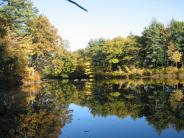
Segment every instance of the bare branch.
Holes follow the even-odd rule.
[[[89,11],[74,1],[72,0],[66,0],[69,2],[75,5],[85,11],[87,12]]]

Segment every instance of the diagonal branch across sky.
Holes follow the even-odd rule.
[[[72,0],[66,0],[69,2],[75,5],[85,11],[88,12],[88,10],[84,8],[84,7],[80,5],[76,2]]]

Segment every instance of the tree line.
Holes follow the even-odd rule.
[[[78,50],[74,52],[69,52],[68,43],[59,36],[55,27],[50,22],[46,16],[40,15],[37,9],[30,0],[0,0],[0,81],[13,80],[13,82],[23,82],[40,80],[40,78],[79,78],[104,77],[111,77],[124,76],[128,77],[135,74],[141,75],[149,75],[153,72],[159,72],[166,73],[164,72],[178,73],[178,71],[183,71],[184,53],[184,22],[173,20],[167,25],[165,25],[155,20],[153,20],[149,26],[145,28],[140,36],[131,34],[127,37],[118,37],[111,39],[105,39],[101,38],[96,40],[91,40],[86,48]]]
[[[126,37],[118,37],[111,39],[105,39],[101,38],[96,40],[91,40],[89,43],[87,48],[79,50],[76,52],[79,56],[79,59],[77,60],[78,64],[76,72],[82,72],[87,75],[106,76],[111,76],[109,77],[135,74],[142,75],[149,75],[154,72],[169,73],[176,73],[179,71],[183,72],[184,55],[183,57],[184,49],[184,21],[177,21],[173,19],[167,26],[155,20],[153,20],[149,26],[144,29],[140,36],[131,34],[125,38]]]

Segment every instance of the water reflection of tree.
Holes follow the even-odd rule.
[[[13,137],[31,137],[38,137],[42,138],[53,137],[53,138],[58,136],[61,128],[65,125],[65,123],[69,122],[71,117],[70,112],[67,105],[63,104],[62,101],[58,101],[61,91],[56,91],[52,92],[47,88],[51,86],[46,84],[43,88],[37,87],[35,85],[20,89],[20,88],[12,90],[0,90],[0,124],[1,122],[0,131],[0,137],[6,138]],[[57,89],[60,90],[62,89]]]
[[[7,90],[1,90],[0,93],[0,137],[35,137],[33,136],[42,137],[57,137],[59,134],[62,127],[72,119],[71,112],[68,108],[71,102],[83,106],[87,106],[92,114],[95,116],[102,116],[115,115],[121,118],[124,118],[130,116],[136,120],[144,115],[149,124],[153,126],[159,133],[168,127],[172,127],[178,131],[184,130],[184,103],[183,86],[182,82],[172,81],[176,83],[167,82],[142,80],[123,80],[119,81],[115,80],[110,81],[88,82],[75,82],[71,83],[62,81],[63,82],[56,81],[50,82],[46,82],[40,85],[35,85],[21,88],[13,91]]]
[[[130,80],[129,83],[127,79],[122,81],[102,81],[95,83],[94,82],[92,87],[90,86],[88,91],[92,90],[91,91],[91,95],[89,95],[87,99],[85,93],[87,87],[83,87],[83,92],[77,92],[80,98],[81,99],[74,99],[73,102],[77,101],[76,104],[83,106],[87,106],[95,117],[96,115],[101,116],[115,115],[121,118],[126,118],[124,117],[130,116],[135,119],[140,117],[145,116],[150,125],[152,125],[159,133],[163,130],[167,128],[172,127],[179,131],[184,130],[184,109],[183,86],[178,80],[174,80],[170,81],[166,80],[165,82],[161,81],[135,80],[136,81]],[[178,87],[178,86],[180,86],[180,91]]]

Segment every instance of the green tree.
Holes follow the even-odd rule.
[[[1,0],[0,11],[0,18],[5,20],[6,23],[10,28],[16,36],[25,35],[29,32],[29,29],[28,24],[35,18],[37,13],[37,9],[35,8],[30,0]]]
[[[110,69],[109,64],[106,60],[107,55],[106,51],[107,53],[107,50],[105,46],[105,42],[107,42],[103,39],[101,38],[97,40],[91,40],[89,43],[89,49],[90,53],[87,54],[90,56],[90,57],[92,61],[92,65],[94,72],[104,71],[108,71]]]
[[[173,43],[178,51],[181,52],[182,56],[182,60],[184,57],[183,58],[184,48],[184,22],[182,21],[180,21],[172,20],[167,28],[168,36],[168,43]],[[183,64],[183,61],[182,62]]]
[[[144,67],[153,68],[160,67],[164,65],[165,61],[164,54],[165,56],[164,50],[165,44],[162,38],[163,33],[161,32],[164,32],[165,28],[163,24],[156,22],[158,21],[153,21],[148,28],[147,28],[143,31],[142,36],[140,39],[141,50],[140,55],[142,59],[142,62]]]

